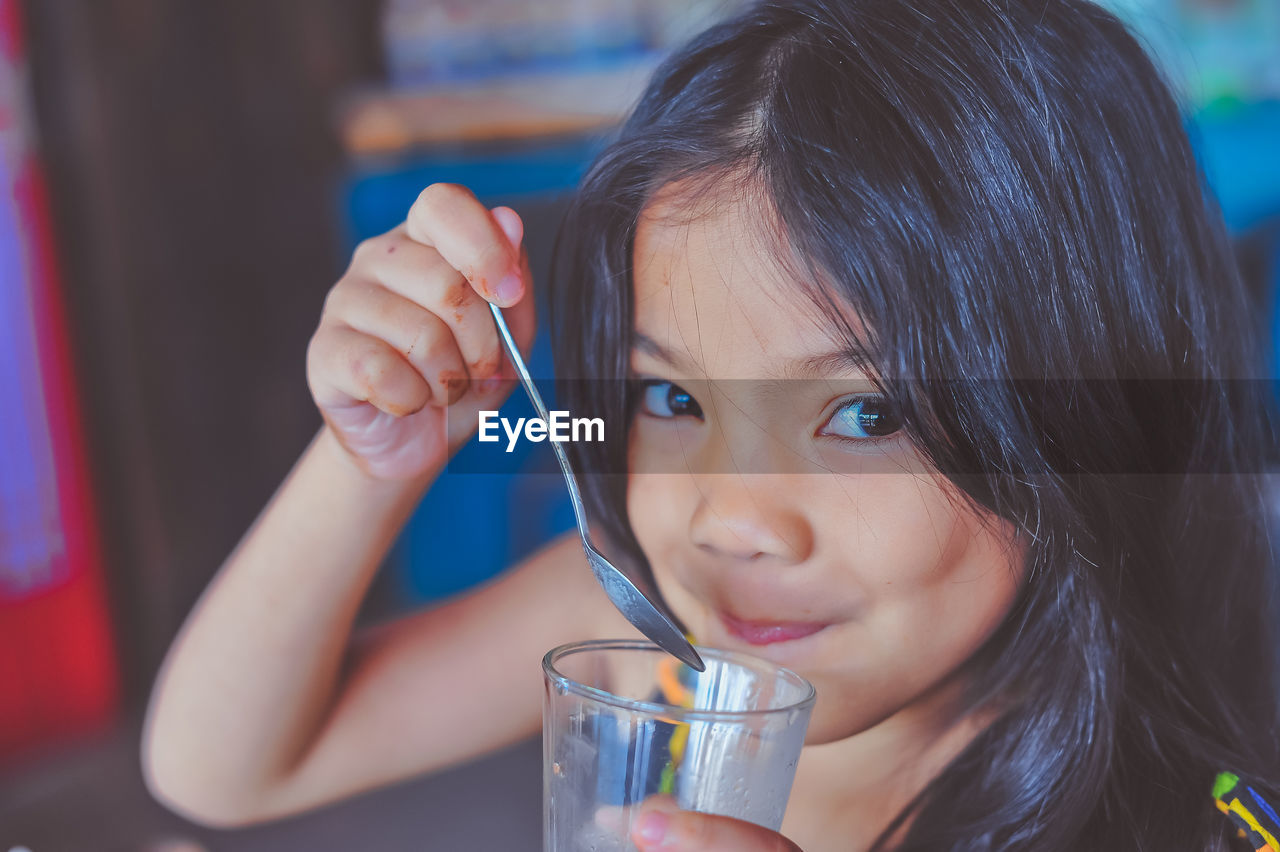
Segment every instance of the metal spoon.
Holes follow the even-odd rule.
[[[577,481],[565,452],[559,442],[551,441],[552,446],[565,479],[585,554],[594,575],[615,607],[640,631],[664,650],[699,672],[705,671],[705,665],[695,650],[672,620],[623,573],[600,553],[591,540]],[[549,422],[549,414],[536,388],[499,307],[491,303],[490,307],[505,348],[514,365],[524,388],[540,417]]]

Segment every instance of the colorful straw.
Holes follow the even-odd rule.
[[[668,704],[685,708],[692,708],[694,701],[694,691],[681,680],[680,674],[691,670],[674,657],[667,656],[658,665],[657,678],[664,699]],[[670,758],[662,770],[659,781],[659,794],[675,794],[675,774],[684,756],[690,731],[690,724],[677,722],[668,745]],[[691,643],[693,637],[688,637]]]
[[[1243,783],[1237,775],[1225,772],[1218,775],[1213,786],[1213,794],[1216,806],[1234,822],[1239,830],[1239,836],[1249,841],[1257,852],[1280,852],[1280,818],[1272,807],[1251,787]]]

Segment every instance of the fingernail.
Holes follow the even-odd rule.
[[[520,275],[514,272],[507,275],[499,281],[495,288],[494,293],[499,301],[510,304],[518,299],[522,290],[522,285]]]
[[[509,208],[498,207],[493,210],[494,217],[513,247],[519,249],[523,234],[523,225],[521,220],[515,212]]]
[[[655,811],[651,811],[642,815],[637,822],[636,836],[646,843],[658,843],[665,837],[669,823],[669,818],[667,814]]]

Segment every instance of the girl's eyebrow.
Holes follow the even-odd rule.
[[[670,366],[690,373],[697,372],[696,366],[683,354],[667,349],[655,340],[637,329],[633,334],[633,348],[637,349],[664,362]]]
[[[852,349],[838,349],[827,353],[804,357],[784,364],[781,370],[782,377],[786,379],[809,379],[842,376],[854,371],[867,376],[872,375],[868,362],[860,353]],[[633,334],[633,348],[643,352],[662,361],[676,369],[691,373],[697,372],[696,365],[684,354],[670,350],[637,329]]]
[[[782,371],[786,377],[800,379],[819,378],[848,373],[850,370],[870,375],[869,363],[861,354],[851,349],[839,349],[823,354],[809,356],[787,364]]]

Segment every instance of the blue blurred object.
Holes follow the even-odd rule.
[[[1280,271],[1280,100],[1259,103],[1223,105],[1203,111],[1191,123],[1189,129],[1194,147],[1232,235],[1264,247],[1264,265],[1254,273],[1266,279],[1249,283],[1261,292],[1262,302],[1258,307],[1270,316],[1267,377],[1276,383],[1276,396],[1280,400]]]
[[[1252,283],[1261,289],[1264,304],[1258,306],[1270,314],[1269,379],[1280,380],[1280,230],[1280,99],[1255,103],[1222,104],[1203,110],[1187,124],[1191,141],[1233,238],[1260,240],[1266,244],[1266,263],[1261,273],[1267,280]]]
[[[574,527],[572,510],[548,445],[519,442],[511,454],[511,472],[479,472],[485,465],[468,463],[480,450],[474,437],[436,481],[402,532],[389,561],[398,603],[410,606],[447,597],[489,579],[558,534]],[[509,205],[521,212],[526,224],[526,242],[537,282],[545,285],[547,260],[557,224],[546,215],[557,210],[555,202],[575,187],[602,142],[594,137],[574,137],[475,149],[422,151],[406,159],[360,165],[347,177],[345,218],[350,245],[399,225],[421,189],[434,182],[451,182],[469,187],[487,206]],[[543,322],[529,360],[530,371],[549,400],[554,396],[551,346]],[[527,399],[516,392],[501,409],[503,417],[528,417],[533,413]],[[536,289],[539,317],[546,318],[546,286]]]
[[[595,137],[579,136],[540,142],[496,144],[491,149],[460,152],[425,150],[403,159],[396,158],[383,162],[369,162],[357,167],[348,178],[344,213],[351,245],[366,237],[385,232],[399,224],[422,189],[435,181],[465,185],[491,206],[532,201],[548,201],[572,191],[602,143]]]
[[[385,0],[382,12],[382,42],[389,83],[396,88],[435,87],[486,78],[564,70],[583,71],[598,70],[651,51],[664,52],[743,4],[739,0],[508,0]]]
[[[0,601],[21,599],[39,592],[61,579],[58,567],[65,573],[65,560],[57,559],[66,550],[59,513],[56,471],[45,399],[42,388],[32,289],[36,284],[23,263],[21,222],[11,198],[0,198],[0,398],[5,402],[0,407]],[[11,188],[14,184],[5,159],[0,157],[0,187]]]
[[[645,50],[647,43],[642,5],[634,0],[583,0],[531,3],[524,0],[387,0],[382,15],[383,43],[389,77],[394,86],[414,86],[446,84],[464,80],[549,69],[596,67]]]
[[[1191,140],[1221,207],[1225,219],[1232,232],[1239,234],[1280,216],[1280,100],[1218,107],[1202,111],[1188,123]]]

